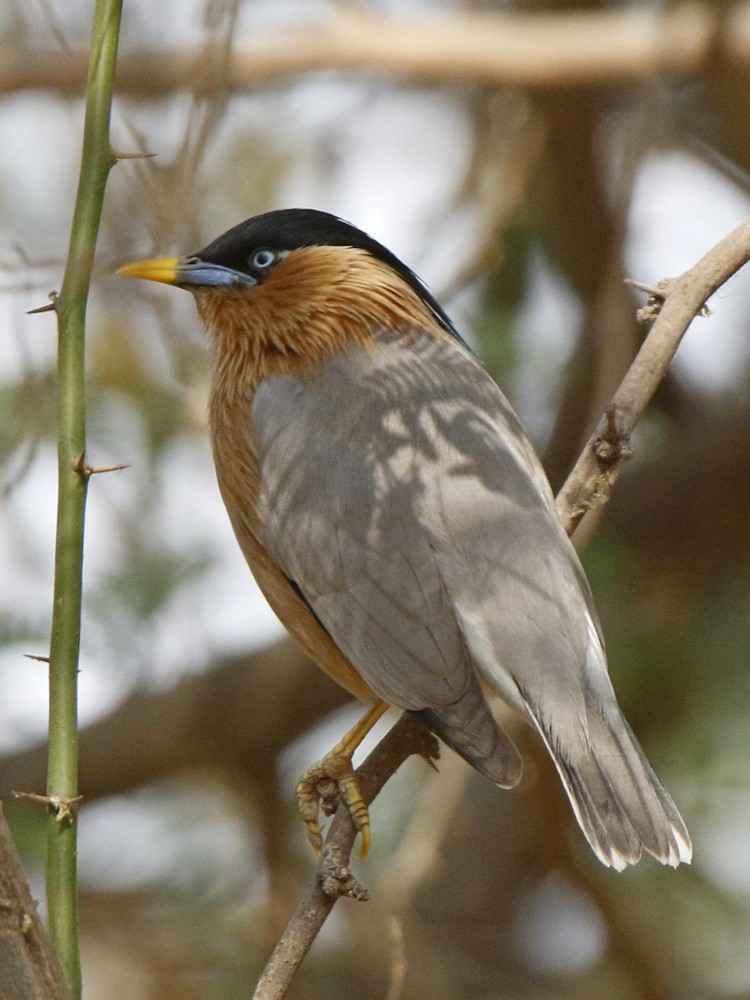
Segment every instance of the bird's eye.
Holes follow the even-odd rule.
[[[274,264],[277,259],[277,255],[273,250],[262,248],[253,252],[249,260],[250,267],[255,270],[262,271],[266,270]]]

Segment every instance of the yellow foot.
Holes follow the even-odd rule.
[[[362,797],[352,763],[353,754],[365,737],[390,707],[384,703],[377,703],[345,736],[336,746],[302,776],[297,787],[297,796],[300,813],[306,825],[308,837],[316,853],[320,853],[323,845],[322,828],[318,822],[320,810],[328,817],[333,814],[341,801],[346,804],[356,829],[363,836],[360,857],[365,857],[369,850],[371,838],[368,808]]]

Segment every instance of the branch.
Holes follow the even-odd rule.
[[[651,330],[564,485],[557,498],[557,509],[568,535],[572,534],[587,510],[606,502],[618,476],[623,459],[630,457],[629,442],[631,433],[662,380],[682,338],[693,320],[702,310],[709,297],[750,259],[750,218],[741,224],[703,257],[697,264],[677,278],[663,282],[656,295],[663,300]]]
[[[579,11],[434,14],[417,18],[389,18],[369,12],[342,9],[322,22],[291,31],[260,34],[250,42],[237,42],[225,74],[209,46],[128,54],[118,67],[118,88],[131,96],[150,99],[186,89],[198,94],[214,94],[217,83],[238,90],[314,72],[332,70],[359,73],[379,72],[418,84],[476,83],[489,86],[551,87],[635,81],[662,75],[693,77],[706,70],[713,59],[725,59],[730,65],[745,66],[750,62],[750,2],[739,0],[727,6],[696,0],[686,0],[672,6],[637,6]],[[7,53],[0,66],[0,94],[42,88],[77,96],[85,74],[85,56],[81,52]]]
[[[73,804],[66,812],[57,807],[48,809],[47,832],[47,897],[51,935],[73,1000],[82,995],[77,918],[77,862],[76,858],[78,782],[77,689],[79,662],[85,510],[88,479],[85,460],[85,319],[91,275],[107,177],[114,160],[109,141],[109,125],[122,4],[122,0],[97,0],[93,19],[81,165],[62,289],[53,304],[58,320],[58,492],[55,552],[54,589],[49,672],[49,744],[47,794],[49,803]]]
[[[351,852],[357,833],[346,807],[340,807],[334,817],[311,884],[298,906],[266,966],[253,996],[253,1000],[282,1000],[296,972],[339,897],[343,895],[362,901],[369,899],[367,893],[354,879],[348,866]],[[435,737],[410,715],[403,715],[367,758],[357,772],[358,783],[364,800],[369,806],[387,781],[408,757],[416,753],[431,759],[438,755],[438,746]]]
[[[590,438],[557,499],[557,509],[568,534],[572,534],[588,509],[607,500],[623,461],[629,456],[629,435],[664,376],[684,333],[712,294],[750,259],[750,218],[735,229],[688,271],[654,290],[662,302],[652,328],[594,433]],[[265,968],[252,1000],[283,1000],[295,974],[340,895],[366,901],[367,893],[354,879],[348,866],[356,832],[346,807],[339,807],[332,823],[310,887],[304,895]],[[416,753],[429,757],[435,740],[416,720],[405,714],[372,752],[357,773],[363,796],[368,805],[408,755]],[[650,306],[649,320],[657,306]]]
[[[16,1000],[66,1000],[66,992],[59,963],[40,919],[0,804],[0,940],[2,959],[0,970],[0,994],[4,997],[12,997]]]

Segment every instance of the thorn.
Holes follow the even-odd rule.
[[[57,307],[57,302],[59,294],[56,290],[49,291],[50,302],[43,306],[32,309],[27,311],[27,315],[32,315],[56,311]]]
[[[85,466],[84,470],[87,475],[91,475],[112,472],[128,469],[132,467],[130,464],[116,464],[114,465],[94,467],[89,466]]]
[[[31,660],[44,663],[49,664],[50,660],[49,656],[30,654],[27,653],[22,656]]]
[[[105,466],[92,467],[85,462],[85,453],[82,452],[72,467],[73,472],[86,482],[92,475],[120,471],[132,467],[128,464],[117,464]]]
[[[82,451],[72,466],[72,471],[77,475],[85,482],[89,479],[89,474],[88,467],[85,461],[85,452]]]
[[[72,798],[44,795],[36,793],[27,792],[11,791],[12,798],[27,800],[44,805],[54,811],[57,822],[62,823],[63,821],[72,817],[74,809],[84,798],[80,795]]]
[[[112,154],[116,160],[142,159],[151,158],[158,156],[158,153],[148,152],[119,152],[112,149]]]
[[[11,794],[14,799],[20,799],[32,801],[47,805],[50,800],[46,795],[41,795],[37,793],[23,792],[12,790]]]
[[[669,285],[670,279],[665,279],[657,285],[651,285],[634,279],[626,278],[623,282],[629,286],[637,289],[646,293],[651,297],[663,301],[666,297],[669,291]]]
[[[624,279],[624,283],[647,294],[648,300],[646,305],[636,311],[636,320],[644,325],[653,323],[659,314],[664,303],[671,292],[675,282],[673,278],[664,278],[655,285],[648,284],[634,279]],[[697,315],[706,318],[711,316],[711,309],[704,303]]]

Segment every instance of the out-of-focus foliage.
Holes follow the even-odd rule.
[[[296,0],[131,2],[126,9],[114,134],[117,152],[154,152],[152,159],[123,159],[112,173],[89,324],[90,462],[131,468],[95,478],[90,491],[82,681],[81,872],[86,996],[224,1000],[247,995],[312,865],[291,799],[297,775],[347,727],[346,700],[280,636],[239,556],[215,488],[205,429],[206,354],[189,295],[114,279],[115,265],[133,257],[193,251],[237,221],[270,208],[305,205],[337,212],[389,245],[427,280],[511,396],[559,485],[642,337],[626,275],[651,283],[688,267],[747,213],[750,57],[742,48],[749,4],[465,3],[437,2],[339,4]],[[665,872],[649,861],[620,876],[602,869],[584,845],[549,763],[523,724],[508,720],[528,762],[520,789],[501,794],[446,751],[439,775],[413,760],[394,778],[373,810],[375,848],[358,870],[373,895],[367,907],[343,902],[304,966],[298,994],[331,998],[579,998],[658,1000],[746,996],[750,988],[750,785],[748,657],[750,646],[750,463],[747,322],[750,288],[740,275],[717,296],[710,319],[698,319],[635,441],[635,455],[606,511],[580,533],[623,708],[691,827],[697,853],[692,869]],[[39,868],[38,815],[8,801],[10,788],[43,788],[44,666],[21,655],[46,653],[50,601],[55,460],[53,319],[23,316],[59,284],[78,163],[88,5],[8,2],[0,12],[0,306],[3,323],[0,357],[0,636],[1,792],[32,873]],[[477,17],[516,40],[512,59],[498,47],[494,77],[475,30]],[[450,15],[456,58],[432,58]],[[397,30],[421,18],[410,49]],[[570,71],[571,37],[582,70]]]

